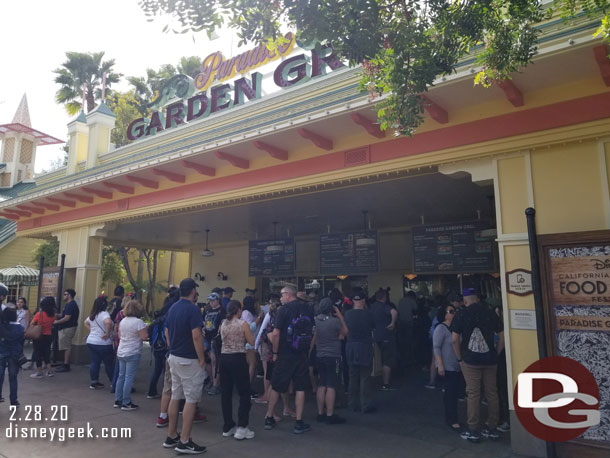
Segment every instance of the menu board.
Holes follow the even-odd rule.
[[[249,276],[253,277],[260,276],[293,276],[295,271],[295,246],[293,237],[274,240],[258,240],[249,242]]]
[[[325,234],[320,236],[320,275],[338,275],[367,274],[379,271],[378,242],[378,236],[376,231],[360,231],[356,232]]]
[[[58,295],[59,276],[61,268],[59,267],[46,267],[43,269],[42,282],[40,290],[41,297],[50,296],[54,298]]]
[[[490,228],[490,224],[487,220],[461,223],[417,226],[412,229],[414,265],[414,273],[458,273],[491,272],[495,270],[493,251],[493,237],[484,237],[481,232]]]

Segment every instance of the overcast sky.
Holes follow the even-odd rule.
[[[196,55],[202,58],[219,49],[228,57],[235,51],[238,40],[228,33],[223,34],[223,38],[210,42],[205,33],[191,34],[160,33],[166,22],[149,22],[135,0],[106,0],[102,2],[91,0],[50,0],[0,1],[0,35],[2,46],[2,62],[0,76],[0,124],[10,123],[23,94],[27,93],[32,127],[60,139],[67,139],[67,124],[70,119],[63,107],[55,103],[55,94],[58,88],[53,71],[65,62],[65,51],[90,52],[105,51],[105,59],[114,58],[116,71],[129,76],[144,76],[146,68],[157,68],[164,63],[177,64],[180,57]],[[37,154],[36,172],[49,167],[49,161],[58,155],[60,145],[38,147]],[[128,85],[123,83],[117,89],[126,90]]]

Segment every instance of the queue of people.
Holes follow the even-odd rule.
[[[396,306],[389,300],[389,291],[380,288],[370,299],[362,288],[354,288],[348,298],[335,288],[316,305],[309,296],[288,284],[259,311],[251,289],[242,303],[232,298],[233,288],[211,291],[203,311],[199,307],[198,283],[188,277],[170,290],[163,307],[148,327],[142,320],[143,306],[118,287],[110,304],[105,296],[97,297],[84,323],[89,332],[87,343],[91,357],[90,389],[104,387],[99,377],[102,363],[114,396],[114,407],[126,411],[138,409],[131,395],[144,341],[149,340],[155,363],[146,398],[162,398],[156,426],[169,428],[163,447],[190,454],[204,453],[205,448],[191,440],[192,424],[207,420],[197,407],[205,388],[210,396],[220,394],[223,418],[222,435],[240,440],[255,438],[255,432],[248,427],[252,401],[267,405],[263,426],[265,430],[274,429],[282,417],[276,411],[280,398],[283,403],[283,416],[295,417],[293,433],[302,434],[312,430],[304,418],[305,391],[314,388],[317,410],[316,422],[330,425],[343,424],[347,420],[335,413],[338,398],[347,393],[349,410],[370,415],[378,410],[374,402],[373,375],[381,374],[383,392],[393,390],[392,370],[423,360],[419,354],[418,326],[427,312],[411,291]],[[509,430],[506,421],[501,424],[497,385],[498,356],[503,354],[502,316],[481,302],[473,289],[464,289],[464,296],[453,295],[448,302],[440,305],[431,324],[429,342],[433,360],[430,370],[442,384],[445,423],[467,440],[478,443],[481,436],[494,440],[499,438],[499,431]],[[57,315],[54,298],[46,297],[41,300],[40,309],[28,323],[25,298],[15,307],[6,307],[1,316],[0,383],[8,367],[11,403],[17,403],[17,358],[22,355],[25,327],[41,327],[41,335],[34,340],[35,378],[54,376],[49,357],[52,325],[60,326],[60,348],[67,349],[74,335],[72,325],[78,316],[74,290],[67,289],[64,294],[67,305],[61,315]],[[466,384],[468,426],[463,430],[458,419],[458,401]],[[259,358],[263,369],[263,392],[259,395],[252,389]],[[481,384],[484,390],[488,411],[487,422],[480,428]],[[233,415],[233,389],[240,396],[236,422]],[[70,371],[69,355],[56,372]],[[163,388],[159,397],[157,386],[163,372]],[[183,417],[180,435],[177,428],[179,412]],[[310,379],[311,371],[315,377],[315,385]],[[294,393],[294,410],[290,405]]]

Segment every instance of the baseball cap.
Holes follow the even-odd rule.
[[[184,278],[180,283],[179,287],[181,294],[188,294],[194,288],[196,288],[200,286],[191,278]]]
[[[235,290],[231,287],[227,287],[223,289],[225,294],[235,292]]]
[[[357,287],[353,289],[352,294],[352,299],[356,301],[363,300],[367,299],[366,298],[366,295],[363,289],[359,287]]]
[[[477,294],[476,289],[472,288],[465,288],[462,290],[462,294],[464,297],[469,296],[476,296]]]
[[[208,300],[212,301],[213,300],[219,300],[220,298],[218,294],[219,293],[213,292],[208,296]]]

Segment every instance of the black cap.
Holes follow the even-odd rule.
[[[231,287],[227,287],[223,289],[225,294],[231,293],[236,291]]]
[[[180,282],[179,288],[180,290],[181,296],[186,296],[195,288],[199,287],[199,285],[191,278],[186,278]]]
[[[359,287],[354,287],[352,293],[352,299],[357,301],[360,300],[364,300],[366,299],[366,295],[363,289]]]

